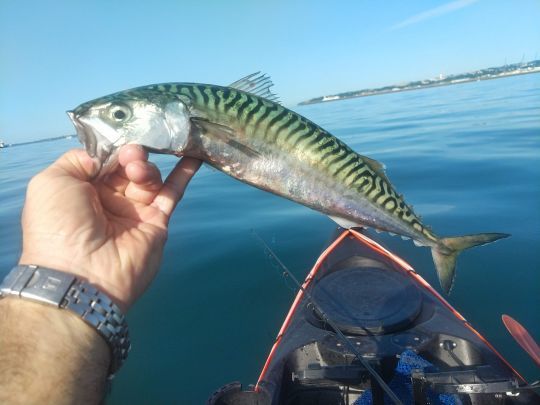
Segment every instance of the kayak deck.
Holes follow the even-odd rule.
[[[317,307],[325,313],[400,398],[405,403],[428,403],[521,404],[540,403],[539,397],[531,391],[517,391],[526,382],[483,337],[424,280],[404,261],[369,238],[360,230],[350,229],[341,233],[319,258],[303,283],[279,332],[255,387],[243,392],[239,383],[229,384],[214,394],[208,403],[213,405],[276,404],[355,404],[360,405],[392,403],[368,371],[326,322]]]

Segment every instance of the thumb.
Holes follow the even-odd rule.
[[[92,180],[99,170],[98,166],[94,160],[82,149],[72,149],[63,155],[50,166],[48,170],[52,171],[59,175],[66,175],[77,178],[82,181],[88,181]]]

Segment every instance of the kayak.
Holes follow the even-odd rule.
[[[345,404],[363,405],[400,403],[407,404],[540,404],[540,396],[527,387],[527,382],[494,348],[488,341],[406,262],[367,236],[365,229],[356,228],[342,231],[323,252],[301,286],[272,347],[256,384],[244,390],[239,382],[228,384],[216,391],[208,401],[208,405]]]

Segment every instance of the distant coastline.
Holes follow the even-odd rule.
[[[298,105],[304,105],[342,100],[351,98],[372,96],[377,95],[407,91],[419,90],[421,89],[459,84],[483,80],[490,80],[519,75],[536,73],[540,73],[540,59],[525,63],[519,63],[483,69],[477,71],[445,76],[441,75],[437,78],[386,86],[378,88],[358,90],[331,95],[327,95],[300,102]]]

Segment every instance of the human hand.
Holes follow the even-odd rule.
[[[94,161],[82,150],[70,150],[49,167],[34,177],[29,184],[22,218],[23,248],[20,264],[34,264],[68,272],[88,281],[104,292],[125,312],[146,289],[157,273],[167,235],[168,221],[190,180],[202,163],[198,160],[184,157],[163,183],[159,170],[147,160],[149,155],[142,148],[134,145],[127,145],[120,150],[118,169],[99,180],[91,181],[96,169]]]

